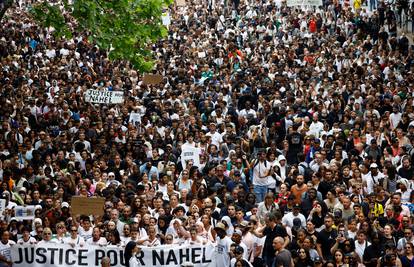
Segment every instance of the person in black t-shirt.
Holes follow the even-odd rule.
[[[275,237],[281,237],[285,240],[284,247],[286,247],[290,241],[285,228],[280,223],[282,216],[278,211],[274,213],[270,213],[265,220],[267,225],[257,230],[253,233],[260,238],[265,236],[266,237],[263,249],[263,260],[266,262],[267,266],[272,266],[274,259],[275,255],[275,251],[272,245],[273,241]]]
[[[303,136],[297,131],[298,129],[298,125],[294,124],[292,127],[293,132],[288,135],[287,138],[289,145],[289,149],[287,155],[287,161],[289,165],[300,163],[298,162],[298,158],[297,156],[299,152],[302,152],[303,142]]]
[[[363,256],[363,263],[364,263],[366,267],[373,267],[377,266],[378,259],[383,256],[384,252],[383,247],[381,244],[380,238],[377,234],[372,237],[372,244],[365,248]]]
[[[318,235],[317,246],[318,252],[322,253],[323,259],[325,260],[329,260],[333,258],[331,253],[330,251],[331,247],[335,244],[337,236],[337,231],[332,227],[334,222],[334,219],[332,215],[329,214],[325,216],[324,225],[325,223],[325,229],[321,230]]]

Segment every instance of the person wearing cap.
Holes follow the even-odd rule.
[[[247,260],[245,256],[246,252],[245,248],[239,245],[236,245],[233,252],[234,256],[231,260],[230,266],[233,267],[233,266],[236,267],[236,262],[240,261],[243,263],[243,267],[252,267],[252,264]]]
[[[218,222],[214,228],[213,235],[213,239],[214,237],[216,247],[214,252],[214,256],[216,260],[216,266],[218,267],[225,266],[229,266],[230,264],[230,248],[233,241],[227,236],[226,231],[226,227],[222,222]]]
[[[242,242],[243,234],[241,230],[239,229],[235,229],[231,238],[231,239],[234,243],[242,248],[243,248],[243,258],[246,259],[248,258],[248,250],[246,244],[245,244]]]
[[[301,213],[300,214],[301,209],[301,205],[299,204],[294,204],[293,209],[292,211],[283,216],[282,220],[282,224],[285,226],[292,228],[294,225],[293,223],[296,218],[300,220],[300,226],[303,228],[307,227],[306,226],[306,220],[305,216]]]
[[[369,172],[365,177],[367,185],[367,193],[369,194],[373,192],[375,187],[381,184],[382,181],[385,177],[383,173],[378,170],[378,165],[375,163],[371,163],[369,166]]]
[[[382,154],[381,149],[378,145],[376,139],[372,139],[370,142],[370,147],[369,145],[366,149],[365,147],[365,153],[369,156],[370,156],[374,159],[379,159]]]

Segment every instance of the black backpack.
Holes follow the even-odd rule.
[[[312,169],[310,168],[309,164],[305,165],[303,162],[298,165],[301,166],[304,170],[304,175],[305,181],[307,181],[311,180],[312,176],[313,172],[314,173]]]

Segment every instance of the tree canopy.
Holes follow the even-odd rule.
[[[55,3],[46,1],[36,3],[30,8],[30,12],[39,24],[45,27],[52,27],[56,30],[54,32],[57,37],[70,38],[73,32],[86,32],[90,41],[95,43],[99,48],[109,51],[109,58],[112,60],[126,60],[130,62],[134,68],[144,72],[149,71],[153,68],[154,60],[151,50],[151,44],[163,37],[167,35],[167,30],[162,23],[162,17],[163,9],[168,7],[172,2],[172,0],[76,0],[70,1],[66,0],[61,0]],[[11,1],[5,0],[3,3],[3,10],[11,7]]]

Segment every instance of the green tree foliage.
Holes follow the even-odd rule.
[[[144,72],[149,71],[153,68],[154,60],[150,45],[163,37],[167,36],[167,30],[162,23],[162,17],[163,9],[168,7],[174,0],[74,0],[70,2],[67,0],[60,0],[63,2],[57,3],[53,3],[46,1],[40,2],[33,5],[30,11],[34,18],[44,27],[53,27],[57,37],[63,37],[70,38],[73,32],[86,32],[89,37],[89,41],[96,43],[99,48],[109,51],[109,58],[112,60],[127,60],[138,70]]]

